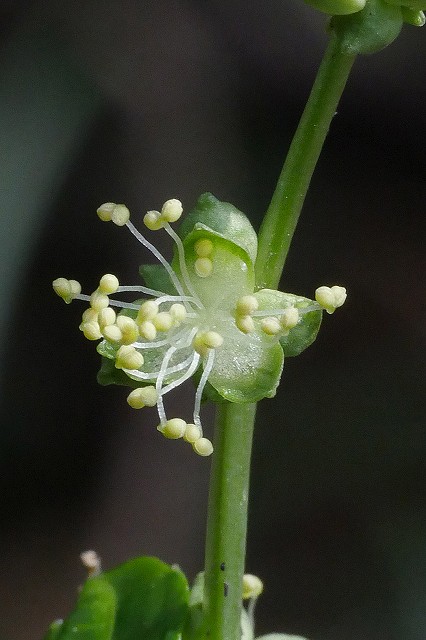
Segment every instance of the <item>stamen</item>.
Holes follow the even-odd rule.
[[[193,375],[197,368],[199,363],[200,357],[198,353],[194,352],[190,357],[191,363],[185,374],[162,389],[161,394],[164,395],[178,386],[182,384]],[[188,362],[188,358],[185,362],[187,364]],[[182,365],[180,368],[184,368]]]
[[[177,246],[178,251],[179,263],[180,268],[183,280],[187,288],[190,293],[195,299],[198,305],[198,306],[202,307],[201,301],[199,300],[198,296],[193,287],[189,275],[185,259],[183,243],[179,237],[172,228],[168,222],[167,222],[164,227],[165,230],[170,236],[174,241]]]
[[[187,333],[188,329],[186,328],[181,331],[174,334],[165,339],[153,342],[134,342],[134,346],[139,349],[152,349],[164,346],[171,343],[173,341],[182,337]]]
[[[130,406],[135,409],[140,409],[146,406],[152,407],[157,404],[158,396],[156,389],[152,386],[148,386],[146,387],[142,387],[134,390],[127,396],[127,401]]]
[[[200,412],[202,396],[206,383],[213,367],[215,356],[215,350],[211,349],[208,354],[206,363],[196,391],[194,407],[194,424],[199,427],[202,434],[202,430],[200,416]]]
[[[193,443],[192,447],[195,452],[199,455],[204,457],[209,456],[213,453],[213,446],[210,440],[206,438],[202,437]]]
[[[143,380],[153,380],[158,377],[161,371],[157,371],[148,373],[141,371],[137,369],[127,369],[123,368],[123,371],[128,374],[135,378]],[[192,354],[181,362],[171,367],[168,367],[165,373],[164,377],[167,377],[184,369],[192,362],[193,358],[193,354]],[[169,387],[165,387],[161,392],[164,396],[165,390]]]
[[[172,356],[178,348],[175,346],[171,346],[166,353],[163,360],[156,382],[156,390],[159,395],[157,402],[157,407],[160,420],[160,424],[165,424],[167,420],[162,397],[161,396],[161,390],[163,381],[167,370],[168,364]]]
[[[176,275],[171,266],[160,252],[139,232],[129,220],[126,224],[127,227],[140,243],[153,253],[153,254],[160,262],[164,266],[172,281],[176,289],[181,296],[185,296],[185,292],[184,292],[180,282]]]
[[[142,286],[138,286],[119,286],[116,292],[139,292],[156,298],[165,295],[164,292],[159,291],[149,288]]]
[[[213,263],[211,259],[207,257],[203,258],[198,258],[194,263],[194,269],[197,275],[201,278],[207,278],[212,274],[213,270]]]
[[[178,439],[184,436],[187,425],[185,421],[179,418],[172,418],[165,423],[158,425],[157,430],[161,432],[166,438],[173,439]]]
[[[111,274],[106,274],[100,279],[99,286],[99,291],[102,293],[108,295],[117,292],[119,287],[119,283],[118,279],[115,275]]]

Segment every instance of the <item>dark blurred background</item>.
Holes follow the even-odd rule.
[[[155,412],[136,413],[127,406],[125,389],[97,387],[98,356],[77,329],[82,308],[77,302],[67,308],[52,293],[50,281],[59,276],[77,278],[91,292],[104,272],[115,272],[124,283],[138,283],[138,265],[147,258],[128,233],[99,222],[94,210],[103,201],[125,202],[136,216],[172,197],[180,198],[188,210],[206,189],[248,213],[256,227],[267,205],[326,43],[325,19],[298,0],[269,0],[259,3],[236,0],[74,1],[0,1],[0,115],[1,405],[0,640],[39,640],[52,619],[68,614],[84,574],[78,558],[81,550],[96,548],[106,569],[135,555],[155,555],[180,565],[191,579],[202,567],[209,461],[157,435]],[[284,273],[282,289],[310,296],[318,284],[344,284],[350,293],[347,303],[333,318],[326,317],[317,342],[299,358],[287,360],[279,395],[261,405],[254,450],[247,569],[263,578],[266,588],[257,608],[257,633],[278,630],[301,634],[315,640],[424,640],[426,634],[425,350],[424,257],[425,124],[426,86],[424,79],[426,30],[405,27],[399,39],[381,54],[358,59],[318,166]],[[204,423],[212,423],[212,412],[204,409]]]

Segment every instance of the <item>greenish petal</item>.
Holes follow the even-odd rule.
[[[306,313],[301,314],[299,323],[294,328],[290,330],[289,335],[280,337],[280,343],[284,351],[285,356],[289,357],[298,355],[313,343],[317,336],[322,320],[322,310],[314,310]],[[269,309],[273,310],[284,309],[293,306],[301,310],[315,303],[311,300],[305,297],[274,290],[267,289],[263,289],[254,294],[258,301],[260,310],[265,310]]]
[[[226,238],[243,249],[254,264],[257,253],[257,236],[248,218],[232,204],[225,202],[221,202],[210,193],[205,193],[200,196],[195,207],[188,215],[186,213],[178,232],[182,240],[186,240],[187,236],[199,225],[203,225],[222,237]]]

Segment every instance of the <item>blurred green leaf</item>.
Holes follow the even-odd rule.
[[[177,568],[173,568],[155,558],[141,557],[130,561],[98,576],[87,580],[81,592],[75,609],[62,625],[57,622],[52,624],[44,640],[112,640],[178,640],[181,636],[182,630],[188,614],[188,605],[189,591],[185,575]]]

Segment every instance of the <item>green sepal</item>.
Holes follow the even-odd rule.
[[[374,53],[383,49],[394,41],[400,33],[403,23],[401,8],[389,4],[383,0],[368,0],[363,10],[347,16],[334,16],[331,21],[331,27],[338,36],[342,52],[349,55]]]
[[[404,6],[401,7],[402,15],[403,19],[405,23],[410,25],[420,27],[424,26],[426,20],[424,12],[421,10],[412,9]]]
[[[387,3],[395,6],[399,6],[408,8],[414,11],[421,11],[426,9],[426,0],[386,0]]]
[[[190,213],[185,215],[183,221],[178,230],[179,237],[184,241],[193,230],[201,225],[208,228],[220,236],[229,240],[243,249],[254,264],[257,253],[257,236],[247,216],[240,211],[233,205],[229,203],[220,201],[210,193],[204,193],[199,198],[195,207]]]
[[[183,242],[188,276],[195,291],[206,309],[213,310],[219,306],[223,311],[232,309],[235,305],[235,301],[238,297],[252,292],[255,284],[255,276],[253,263],[248,253],[237,244],[206,227],[197,227],[188,234]],[[198,276],[195,270],[195,264],[198,256],[195,250],[195,243],[202,239],[209,239],[213,245],[213,253],[208,257],[212,260],[213,270],[209,277],[202,278]],[[175,255],[172,265],[175,272],[179,275],[179,279],[183,282],[178,256]]]
[[[82,589],[75,609],[60,627],[55,630],[56,635],[50,636],[53,624],[44,640],[179,640],[188,615],[189,590],[185,576],[179,569],[171,567],[155,558],[144,557],[132,560],[98,576],[88,579]]]
[[[216,391],[216,389],[207,381],[204,387],[202,397],[202,403],[209,402],[219,403],[223,403],[227,401]],[[195,386],[197,387],[200,381],[202,373],[202,368],[198,368],[192,377]]]
[[[280,343],[284,351],[285,357],[297,356],[301,353],[315,341],[322,321],[322,310],[314,310],[300,315],[300,320],[298,324],[290,330],[288,335],[280,337]],[[301,310],[315,303],[311,300],[304,297],[269,289],[262,289],[254,294],[259,303],[259,310],[276,309],[284,309],[293,306]]]
[[[108,357],[102,357],[101,362],[101,367],[97,374],[97,381],[101,386],[115,385],[124,386],[132,388],[137,388],[143,386],[145,386],[141,380],[135,380],[131,378],[125,373],[122,370],[115,367],[115,360],[111,359]],[[149,385],[148,381],[145,385]]]
[[[264,398],[274,396],[281,377],[284,363],[284,352],[275,337],[267,336],[261,332],[246,334],[242,333],[235,325],[228,322],[227,326],[221,331],[219,326],[219,333],[224,336],[225,341],[222,347],[216,350],[214,366],[209,378],[209,382],[224,399],[236,403],[256,402]]]
[[[139,266],[139,272],[147,287],[151,288],[169,295],[176,295],[177,293],[176,289],[171,280],[170,277],[165,268],[162,264],[147,264]]]
[[[321,12],[331,15],[348,15],[362,10],[365,6],[366,0],[305,0],[305,2]]]

